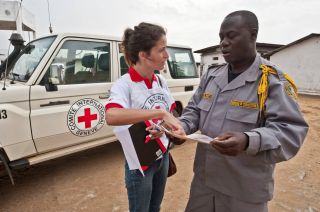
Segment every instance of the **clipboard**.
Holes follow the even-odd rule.
[[[145,142],[146,136],[149,135],[149,132],[145,130],[147,126],[146,126],[145,122],[140,122],[130,126],[128,129],[130,133],[131,138],[139,161],[141,166],[149,166],[160,157],[163,153],[159,145],[155,139],[151,139],[148,143]]]

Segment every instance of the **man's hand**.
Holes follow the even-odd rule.
[[[231,156],[235,156],[242,152],[247,148],[248,144],[248,137],[246,134],[238,132],[227,132],[222,134],[221,134],[216,138],[212,141],[210,143],[214,149],[215,148],[219,153]]]

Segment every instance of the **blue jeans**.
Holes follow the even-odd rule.
[[[126,161],[125,168],[125,182],[127,190],[129,203],[129,208],[130,212],[160,212],[160,207],[164,194],[168,170],[169,161],[168,152],[163,157],[163,158],[156,161],[144,172],[145,176],[143,177],[142,173],[138,169],[134,170],[130,170]]]

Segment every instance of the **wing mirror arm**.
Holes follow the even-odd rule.
[[[49,79],[49,83],[45,85],[46,91],[50,92],[55,91],[59,90],[58,89],[57,85],[60,83],[59,80],[59,79],[52,77],[50,78]]]

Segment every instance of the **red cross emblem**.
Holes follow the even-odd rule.
[[[84,116],[79,116],[78,119],[78,123],[85,122],[85,126],[86,130],[87,128],[91,128],[91,121],[96,120],[97,120],[97,114],[89,114],[91,113],[90,108],[85,108],[84,111]]]

